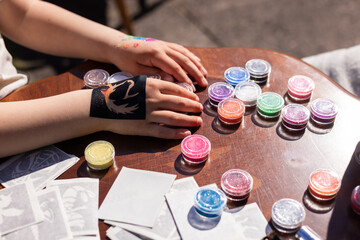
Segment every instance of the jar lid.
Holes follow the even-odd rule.
[[[258,98],[262,91],[259,85],[253,82],[241,82],[243,83],[239,83],[235,88],[235,97],[239,99],[243,102],[245,106],[252,106],[256,104]]]
[[[284,104],[284,100],[279,94],[272,92],[264,92],[266,93],[262,93],[257,100],[257,106],[263,111],[269,113],[273,113],[277,112],[281,110]]]
[[[231,67],[227,69],[224,74],[225,80],[227,82],[232,85],[236,85],[241,82],[248,81],[250,76],[249,72],[244,68],[240,67]]]
[[[253,179],[251,175],[246,171],[239,169],[231,169],[226,172],[222,175],[221,182],[221,186],[224,191],[225,192],[231,195],[244,195],[248,193],[252,190],[253,184]]]
[[[176,83],[176,84],[186,89],[190,92],[194,92],[194,91],[191,85],[185,82],[180,82]]]
[[[236,119],[241,117],[242,116],[243,116],[245,109],[245,107],[242,101],[238,99],[234,98],[228,98],[221,101],[218,106],[218,114],[227,119]]]
[[[299,104],[288,104],[290,105],[286,105],[282,110],[282,118],[289,123],[294,124],[303,124],[309,121],[310,114],[309,110],[304,106]]]
[[[204,136],[195,134],[186,137],[182,140],[181,145],[181,149],[182,153],[186,155],[187,157],[195,159],[202,158],[206,157],[209,153],[211,149],[211,144],[208,138]]]
[[[272,219],[275,224],[283,228],[288,229],[294,229],[299,228],[305,218],[305,211],[302,205],[297,201],[293,199],[287,198],[283,198],[274,203],[272,207]]]
[[[337,193],[340,188],[341,183],[339,177],[336,172],[333,171],[328,169],[317,169],[310,174],[309,181],[309,185],[312,190],[319,194],[323,195],[327,195],[331,196]]]
[[[131,73],[125,72],[117,72],[113,74],[109,77],[108,81],[109,85],[110,83],[114,83],[124,80],[134,77],[133,76]]]
[[[223,191],[215,187],[208,186],[204,186],[204,187],[199,188],[195,196],[194,203],[195,201],[195,208],[196,208],[202,212],[209,214],[217,214],[221,213],[227,201],[227,199]]]
[[[318,98],[311,103],[311,110],[312,114],[319,118],[323,118],[321,119],[328,118],[333,118],[337,115],[338,111],[338,107],[334,102],[329,99],[323,98]]]
[[[161,75],[156,73],[146,73],[143,75],[145,75],[150,78],[159,79],[161,79]]]
[[[313,90],[315,85],[312,79],[306,76],[300,75],[294,75],[296,76],[292,76],[288,81],[288,87],[291,92],[295,93],[300,96],[310,94]]]
[[[110,142],[102,140],[98,140],[100,141],[95,141],[89,144],[86,148],[84,153],[86,161],[87,161],[94,165],[107,163],[105,162],[113,159],[115,155],[115,151],[114,147]]]
[[[260,59],[253,59],[246,62],[245,67],[251,75],[257,76],[260,77],[265,76],[269,74],[271,70],[271,66],[270,65],[267,61]]]
[[[106,85],[109,77],[109,73],[106,71],[102,69],[95,69],[88,71],[84,76],[84,81],[87,87],[94,88]]]
[[[212,84],[211,84],[208,89],[208,94],[210,99],[220,102],[221,100],[232,97],[234,92],[234,87],[231,85],[227,83],[223,82],[217,82]]]

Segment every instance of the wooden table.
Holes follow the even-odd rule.
[[[228,169],[239,168],[248,171],[254,177],[254,187],[247,203],[256,202],[267,219],[271,220],[271,208],[273,203],[282,198],[293,198],[304,204],[306,211],[306,218],[304,224],[309,226],[325,239],[360,239],[360,217],[353,212],[350,206],[350,195],[353,188],[360,183],[360,165],[355,161],[360,159],[360,100],[346,91],[331,79],[317,70],[298,59],[277,52],[259,49],[245,48],[190,48],[202,61],[209,73],[208,77],[209,83],[223,80],[223,72],[230,66],[244,66],[247,61],[254,58],[266,59],[271,65],[272,71],[268,83],[262,87],[262,92],[273,91],[285,97],[285,103],[289,102],[287,95],[287,81],[291,76],[299,74],[311,77],[315,82],[315,88],[312,98],[327,97],[336,102],[340,109],[334,125],[331,129],[316,129],[313,125],[300,134],[288,134],[281,126],[280,121],[269,122],[260,120],[257,116],[255,110],[248,111],[243,121],[238,129],[225,129],[218,126],[215,112],[206,107],[202,114],[203,122],[202,127],[193,131],[209,138],[212,145],[211,156],[204,166],[197,168],[190,168],[181,161],[180,140],[165,140],[148,137],[122,136],[107,132],[97,133],[57,144],[58,147],[81,158],[79,162],[61,176],[61,178],[100,177],[100,205],[106,195],[122,166],[176,174],[178,179],[193,175],[200,186],[212,183],[220,184],[221,175]],[[84,84],[82,77],[89,70],[95,68],[104,68],[111,72],[117,71],[113,66],[92,62],[87,62],[72,71],[36,82],[16,91],[3,101],[15,101],[43,97],[83,88]],[[335,201],[325,204],[320,204],[312,200],[307,193],[308,179],[311,172],[318,168],[329,168],[334,170],[342,177],[342,186]],[[101,138],[112,142],[116,149],[116,164],[105,174],[97,176],[87,170],[83,152],[88,143]],[[197,93],[202,103],[207,106],[207,89],[198,89]],[[102,238],[105,238],[105,231],[109,227],[100,221],[99,224]]]

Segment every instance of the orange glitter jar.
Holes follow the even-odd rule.
[[[218,116],[221,121],[226,124],[237,124],[241,122],[243,118],[245,111],[245,107],[242,101],[238,99],[233,98],[229,98],[224,100],[223,100],[219,103],[218,108]]]
[[[341,185],[340,180],[338,176],[334,171],[326,169],[318,169],[311,173],[309,180],[309,188],[308,186],[309,191],[314,198],[321,201],[325,201],[332,200],[337,194],[339,190]]]

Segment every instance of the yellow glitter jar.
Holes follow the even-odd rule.
[[[110,142],[109,142],[101,140],[90,143],[86,148],[85,151],[85,158],[89,167],[92,169],[97,170],[103,170],[109,168],[113,163],[114,162],[115,150],[113,146]]]

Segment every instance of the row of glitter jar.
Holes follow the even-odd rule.
[[[83,80],[84,78],[85,85],[89,88],[95,88],[103,86],[109,84],[132,78],[134,76],[130,73],[126,72],[117,72],[111,75],[105,70],[101,69],[92,69],[85,74]],[[160,75],[156,73],[147,73],[146,76],[149,77],[157,79],[161,79]]]
[[[283,97],[276,93],[272,92],[266,92],[261,94],[261,88],[256,83],[247,81],[238,83],[235,88],[231,84],[224,82],[217,82],[211,85],[208,90],[209,101],[212,106],[217,107],[220,120],[226,124],[236,124],[242,121],[243,116],[245,112],[245,107],[251,107],[257,104],[257,111],[260,116],[266,119],[271,119],[279,117],[282,111],[282,123],[288,130],[293,131],[303,130],[306,126],[310,117],[317,125],[327,125],[333,123],[337,114],[338,109],[335,103],[328,99],[320,98],[312,102],[311,107],[311,114],[305,106],[298,104],[290,104],[284,107],[284,101]],[[288,95],[297,100],[310,99],[314,85],[312,80],[306,76],[296,75],[289,79],[288,90]]]
[[[223,209],[226,204],[227,199],[231,201],[242,201],[248,198],[253,187],[253,178],[247,171],[239,169],[232,169],[225,172],[221,178],[221,189],[214,187],[201,187],[196,194],[194,201],[195,208],[198,213],[205,217],[220,217]],[[276,201],[272,208],[272,222],[277,231],[285,233],[291,233],[299,230],[305,217],[305,212],[301,204],[295,200],[286,198]],[[339,177],[336,172],[328,169],[317,169],[310,174],[308,187],[308,191],[314,199],[321,202],[325,201],[329,201],[335,198],[341,186],[341,182]],[[204,136],[200,135],[190,135],[181,142],[182,157],[187,164],[194,165],[203,163],[209,159],[211,147],[210,140]],[[356,213],[360,214],[360,185],[354,189],[351,198],[351,205]]]

